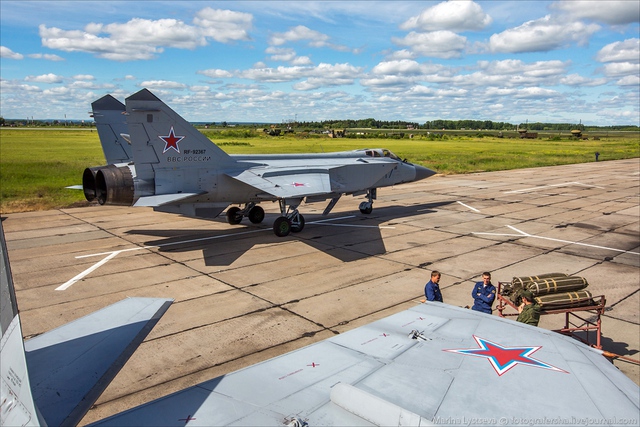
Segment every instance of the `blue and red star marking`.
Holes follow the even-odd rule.
[[[470,356],[487,358],[498,375],[501,376],[517,365],[520,364],[560,372],[568,373],[568,372],[556,367],[533,358],[530,356],[542,347],[541,346],[523,347],[507,347],[481,338],[474,335],[473,337],[480,348],[472,349],[448,349],[443,351],[451,352]]]
[[[164,136],[159,136],[159,138],[165,142],[165,146],[163,150],[163,154],[167,152],[170,149],[172,149],[179,153],[181,152],[178,145],[180,141],[186,137],[184,136],[176,136],[173,126],[172,126],[168,135]]]

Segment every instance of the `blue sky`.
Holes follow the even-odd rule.
[[[518,122],[563,122],[599,125],[640,124],[640,3],[636,1],[375,1],[167,1],[0,1],[0,115],[6,118],[54,118],[87,119],[91,102],[108,93],[121,100],[145,86],[190,121],[306,121],[369,118],[422,122],[435,119],[467,119]]]

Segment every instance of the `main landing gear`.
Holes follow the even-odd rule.
[[[305,220],[303,216],[297,209],[298,203],[289,205],[287,210],[286,200],[280,198],[279,203],[282,216],[279,217],[274,221],[273,228],[275,235],[279,237],[285,237],[291,232],[296,233],[302,231],[305,225]]]
[[[263,208],[259,206],[254,203],[247,203],[243,209],[234,206],[229,208],[226,213],[227,222],[232,225],[239,224],[244,216],[248,217],[252,223],[257,224],[261,223],[264,219],[265,215]]]
[[[367,190],[367,201],[363,202],[359,205],[359,209],[361,213],[366,214],[371,214],[373,209],[373,202],[377,197],[377,190],[378,189],[375,188]]]

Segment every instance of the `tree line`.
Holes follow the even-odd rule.
[[[514,124],[506,122],[496,122],[489,120],[433,120],[420,124],[416,122],[399,120],[393,121],[384,121],[371,118],[364,119],[327,120],[319,121],[305,121],[285,123],[280,125],[308,129],[345,129],[349,128],[372,129],[400,129],[405,130],[409,129],[452,130],[484,130],[507,131],[519,129],[526,129],[532,131],[567,131],[576,130],[587,131],[591,130],[632,131],[639,131],[640,127],[636,125],[587,126],[581,123],[550,123],[538,122]],[[81,127],[94,125],[93,121],[61,120],[46,121],[32,120],[23,121],[17,120],[6,120],[0,116],[0,126],[77,126]],[[223,121],[218,123],[212,122],[207,126],[216,127],[221,126],[226,128],[228,123]]]

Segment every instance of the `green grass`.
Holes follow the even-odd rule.
[[[214,140],[229,154],[329,152],[375,147],[388,148],[402,158],[428,167],[440,173],[449,174],[502,170],[590,162],[595,160],[595,151],[600,152],[600,161],[640,157],[640,135],[636,133],[621,133],[598,140],[579,140],[542,135],[537,140],[527,140],[455,134],[447,134],[441,139],[418,134],[412,139],[368,139],[344,138],[334,139],[301,133],[276,137],[265,136],[258,132],[252,137],[242,136],[243,132]],[[1,128],[0,133],[0,213],[6,213],[67,207],[85,204],[82,191],[65,189],[66,186],[81,184],[83,170],[87,167],[103,165],[105,161],[95,130],[34,130]]]

